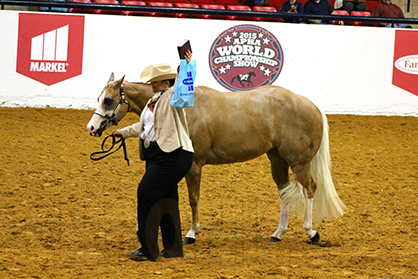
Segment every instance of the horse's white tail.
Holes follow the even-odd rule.
[[[324,112],[320,109],[323,125],[323,134],[320,147],[311,164],[311,174],[313,179],[316,183],[317,187],[314,197],[313,207],[314,209],[314,220],[318,221],[324,218],[329,220],[343,216],[345,208],[346,208],[343,202],[339,198],[332,180],[331,171],[331,161],[329,148],[328,121]]]
[[[333,183],[331,175],[331,161],[329,147],[328,122],[325,114],[320,109],[323,125],[323,134],[320,147],[313,159],[311,163],[311,175],[317,186],[314,196],[313,207],[314,212],[313,216],[315,221],[319,221],[324,218],[329,220],[343,216],[344,212],[345,206],[338,196]],[[306,193],[303,188],[303,187],[298,181],[294,181],[280,191],[280,195],[281,199],[288,207],[289,214],[293,214],[305,217],[307,202]]]

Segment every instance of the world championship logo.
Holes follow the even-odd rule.
[[[219,35],[213,44],[210,51],[209,60],[211,71],[216,80],[224,87],[232,91],[236,91],[249,90],[260,86],[272,84],[277,78],[281,71],[283,63],[283,52],[280,44],[274,35],[262,27],[251,25],[239,25],[228,29]]]

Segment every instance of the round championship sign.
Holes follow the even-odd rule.
[[[216,80],[224,87],[233,91],[239,91],[252,89],[260,86],[272,84],[277,78],[281,71],[283,63],[283,53],[279,42],[271,33],[262,27],[251,25],[239,25],[228,29],[219,35],[213,44],[210,51],[209,60],[211,71]]]

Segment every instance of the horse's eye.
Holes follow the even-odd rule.
[[[105,97],[107,98],[104,98],[104,104],[108,106],[109,106],[113,103],[113,99],[109,97]]]

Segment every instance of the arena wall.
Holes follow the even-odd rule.
[[[205,85],[221,91],[227,90],[217,81],[212,73],[208,59],[214,41],[227,29],[237,25],[255,25],[269,31],[278,40],[283,52],[283,68],[273,84],[282,86],[309,98],[328,113],[339,114],[384,115],[409,115],[418,116],[418,93],[415,88],[418,80],[418,49],[412,47],[418,43],[418,31],[371,27],[293,24],[253,21],[210,20],[181,18],[168,18],[103,15],[68,15],[56,14],[58,19],[62,17],[73,17],[84,18],[82,44],[77,43],[77,48],[82,51],[81,58],[80,73],[61,81],[48,85],[19,70],[18,60],[30,59],[24,56],[21,44],[26,37],[20,20],[23,14],[40,15],[41,24],[47,25],[52,22],[41,18],[45,15],[35,12],[0,11],[0,79],[1,83],[0,98],[0,106],[58,107],[82,109],[95,107],[97,98],[112,72],[120,79],[124,74],[127,81],[138,81],[142,69],[153,63],[165,62],[177,67],[178,63],[177,44],[186,38],[192,42],[193,56],[197,61],[197,70],[196,85]],[[394,65],[399,55],[409,58],[408,65],[409,69],[399,71]],[[71,27],[69,45],[76,43],[70,39],[74,35]],[[39,22],[33,22],[37,27]]]

